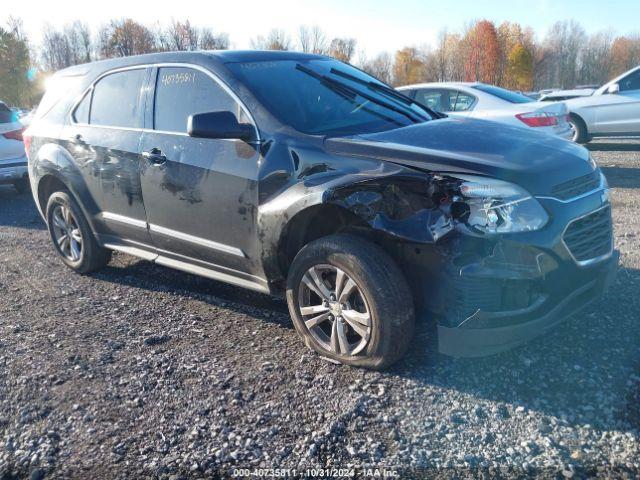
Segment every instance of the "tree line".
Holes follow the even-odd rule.
[[[392,53],[384,52],[370,58],[353,37],[330,38],[318,25],[302,25],[293,36],[280,28],[251,39],[251,47],[257,49],[292,50],[329,55],[355,65],[388,83],[396,85],[435,81],[481,81],[516,90],[526,91],[552,87],[572,88],[580,84],[600,84],[640,63],[640,34],[621,36],[610,30],[588,34],[579,23],[571,20],[556,22],[540,40],[534,31],[517,23],[505,22],[498,25],[487,20],[469,22],[459,31],[441,30],[434,45],[408,46]],[[128,18],[112,19],[93,32],[85,22],[76,21],[60,27],[46,25],[40,45],[35,45],[27,38],[20,19],[10,18],[6,25],[0,28],[0,99],[15,105],[29,105],[37,102],[43,87],[41,80],[56,70],[95,60],[154,52],[222,49],[231,48],[228,34],[206,27],[196,27],[188,20],[173,20],[168,23],[148,26]]]

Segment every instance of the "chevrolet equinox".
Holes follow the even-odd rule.
[[[582,146],[529,129],[473,119],[448,117],[425,107],[352,66],[324,56],[284,52],[226,51],[163,53],[109,60],[69,68],[55,74],[25,137],[32,191],[60,259],[70,268],[84,275],[108,264],[112,251],[124,252],[169,267],[262,292],[285,296],[295,328],[307,346],[329,360],[371,368],[384,368],[402,357],[411,341],[416,317],[427,317],[436,326],[440,352],[458,356],[475,356],[498,352],[540,334],[601,296],[614,273],[618,256],[613,247],[611,210],[607,180]]]

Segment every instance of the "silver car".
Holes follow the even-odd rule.
[[[586,143],[595,137],[618,136],[640,136],[640,65],[614,79],[599,88],[590,96],[571,99],[564,102],[570,111],[570,121],[573,131],[573,140],[579,143]]]
[[[465,116],[493,121],[526,128],[533,128],[537,131],[558,136],[570,140],[572,135],[571,127],[567,121],[568,111],[565,105],[560,102],[538,102],[522,94],[495,86],[476,82],[442,82],[440,83],[427,83],[398,87],[399,91],[434,110],[456,116]]]
[[[13,184],[16,189],[21,193],[28,191],[29,185],[27,167],[27,160],[24,147],[22,133],[24,129],[23,125],[18,119],[18,115],[1,101],[0,103],[0,184]]]

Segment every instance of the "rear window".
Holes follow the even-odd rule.
[[[17,120],[17,115],[3,103],[0,103],[0,123],[11,123]]]
[[[96,83],[92,97],[90,112],[90,124],[94,125],[111,126],[125,128],[134,128],[140,126],[140,93],[146,72],[143,68],[113,73],[104,77]]]
[[[472,88],[476,89],[494,96],[511,103],[529,103],[533,101],[532,99],[524,95],[505,89],[490,85],[481,84],[477,85],[473,85]]]

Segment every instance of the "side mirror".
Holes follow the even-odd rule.
[[[618,83],[616,83],[609,85],[609,87],[607,89],[607,93],[610,94],[616,94],[620,92],[620,87]]]
[[[210,112],[191,115],[188,119],[187,131],[189,136],[199,138],[224,139],[238,139],[246,141],[256,140],[255,129],[251,124],[239,123],[235,115],[229,111],[219,111],[217,112]]]

